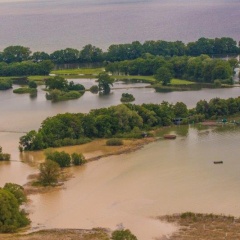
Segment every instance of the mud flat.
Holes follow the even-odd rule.
[[[162,240],[166,239],[171,240],[188,240],[192,239],[197,240],[214,240],[227,239],[236,240],[240,239],[240,219],[229,216],[208,214],[197,214],[189,212],[181,214],[159,217],[160,221],[166,221],[169,223],[176,223],[179,227],[179,231],[175,232],[170,238],[163,238]]]

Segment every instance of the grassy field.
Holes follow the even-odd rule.
[[[105,70],[103,69],[105,68],[80,68],[76,69],[71,69],[59,70],[55,70],[51,72],[51,74],[62,75],[80,75],[78,74],[85,75],[97,75]]]
[[[113,75],[112,77],[118,80],[141,80],[145,82],[152,83],[150,84],[155,83],[157,82],[154,77],[155,76],[140,76],[136,75],[132,76]],[[190,81],[178,79],[176,79],[175,78],[171,80],[171,84],[178,85],[187,84],[185,85],[193,84],[195,83]]]

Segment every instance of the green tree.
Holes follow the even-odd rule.
[[[18,201],[14,195],[9,191],[5,189],[0,189],[0,231],[1,233],[14,232],[19,228],[26,226],[30,223],[29,219],[27,218],[25,212],[20,210],[20,206]]]
[[[8,63],[16,62],[20,62],[28,60],[31,53],[30,49],[28,47],[18,46],[9,46],[3,50],[3,55],[2,53],[3,61],[4,61]]]
[[[50,90],[55,89],[62,90],[66,90],[68,88],[68,84],[67,80],[62,77],[59,76],[55,76],[57,77],[51,78],[46,79],[45,84],[46,84],[46,88]]]
[[[174,113],[176,117],[185,118],[188,116],[188,110],[186,104],[185,104],[182,102],[177,102],[174,106]]]
[[[156,80],[162,82],[162,86],[163,85],[165,86],[169,84],[173,76],[172,75],[171,70],[170,72],[169,68],[165,67],[162,67],[158,69],[156,73],[155,78]]]
[[[114,79],[110,77],[107,73],[103,72],[98,75],[98,80],[97,80],[98,82],[99,92],[103,94],[109,94],[111,89],[110,90],[110,86],[113,86]]]
[[[50,185],[55,184],[58,182],[60,175],[60,167],[58,163],[54,161],[50,160],[47,160],[43,163],[41,163],[39,168],[40,172],[39,177],[39,181],[44,185]]]
[[[27,201],[27,198],[24,192],[24,188],[21,186],[17,184],[13,183],[7,183],[5,184],[3,189],[4,189],[10,192],[14,195],[17,200],[19,204],[20,205]]]

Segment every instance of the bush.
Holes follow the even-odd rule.
[[[12,88],[12,81],[10,80],[0,79],[0,90],[6,90]]]
[[[86,161],[84,156],[82,155],[84,154],[80,154],[74,153],[71,155],[72,161],[72,163],[75,165],[81,165],[85,163]]]
[[[46,94],[46,98],[47,100],[51,100],[55,102],[59,101],[63,101],[68,100],[81,98],[80,97],[84,94],[77,91],[71,91],[67,92],[56,89],[52,89],[54,90],[48,91],[50,92]]]
[[[11,157],[11,155],[7,153],[3,153],[2,151],[2,147],[0,145],[0,161],[9,161]]]
[[[112,138],[114,139],[110,139],[106,141],[106,145],[109,146],[118,146],[123,145],[123,140],[122,139]]]
[[[45,153],[46,157],[47,160],[51,160],[57,163],[58,163],[61,168],[68,167],[70,166],[71,162],[71,158],[69,154],[63,151],[61,152],[56,151],[52,152],[50,149],[50,151],[46,151]]]
[[[39,179],[40,183],[41,183],[44,185],[52,185],[57,183],[60,175],[60,168],[58,163],[54,161],[50,160],[46,160],[45,162],[40,164],[40,169],[39,167],[40,172]]]
[[[130,232],[131,231],[127,229],[125,230],[115,230],[112,234],[112,235],[111,239],[114,240],[137,240],[137,237]]]
[[[90,92],[93,93],[97,94],[99,90],[98,86],[96,85],[95,85],[90,88]]]
[[[37,83],[34,81],[29,81],[28,86],[30,88],[36,89],[37,87]]]
[[[135,99],[133,95],[128,93],[123,93],[121,98],[120,101],[123,102],[130,102],[135,101]]]
[[[37,90],[38,89],[34,88],[23,87],[21,88],[15,89],[14,88],[13,93],[21,94],[28,93],[32,94],[36,94]]]
[[[216,79],[218,80],[214,80],[214,86],[217,88],[221,87],[222,84],[220,80]]]

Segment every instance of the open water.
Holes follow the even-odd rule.
[[[181,40],[185,42],[194,41],[201,37],[207,37],[211,38],[220,37],[231,37],[238,41],[240,40],[240,0],[17,0],[0,0],[0,50],[10,45],[22,45],[30,47],[33,51],[42,50],[50,52],[54,50],[69,47],[80,49],[85,45],[90,43],[106,50],[108,46],[114,43],[126,43],[138,40],[142,42],[146,40],[156,40],[161,39],[170,41]]]

